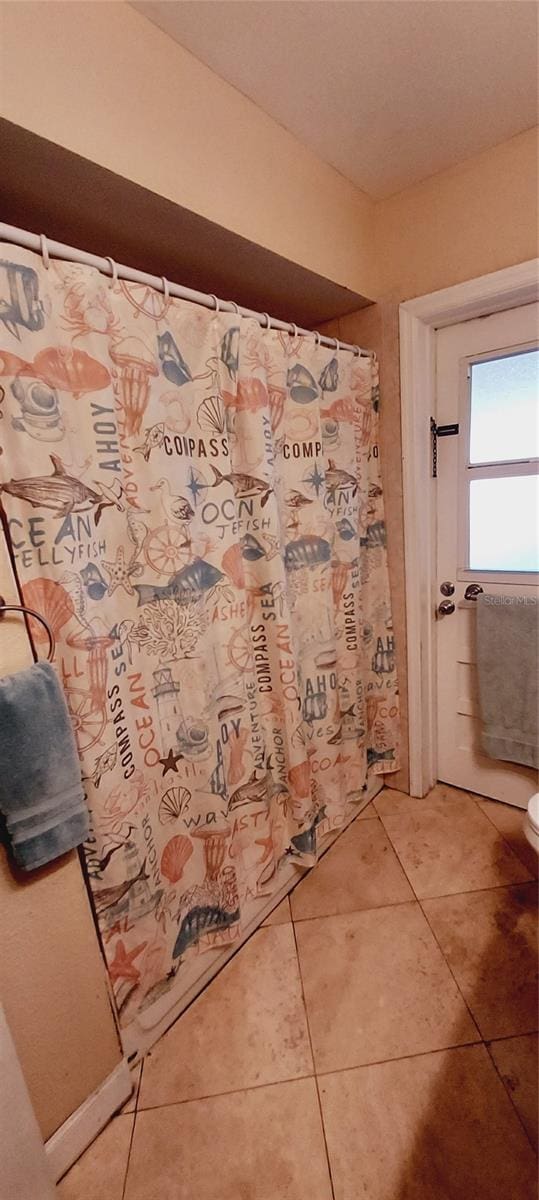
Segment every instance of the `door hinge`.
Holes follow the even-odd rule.
[[[459,424],[455,423],[443,425],[437,425],[435,420],[432,416],[430,419],[430,428],[432,444],[432,478],[437,478],[437,441],[438,437],[451,436],[459,435]]]

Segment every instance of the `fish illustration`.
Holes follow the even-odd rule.
[[[291,838],[291,845],[288,852],[290,854],[310,854],[314,852],[316,848],[316,831],[317,827],[325,817],[326,808],[323,804],[316,815],[312,824],[308,829],[296,835]]]
[[[115,906],[127,895],[136,883],[148,880],[150,877],[146,871],[146,860],[145,858],[136,876],[126,880],[123,883],[94,891],[94,901],[97,912],[102,913]]]
[[[160,447],[163,443],[165,434],[165,426],[163,422],[159,422],[146,429],[144,441],[142,445],[134,447],[134,451],[138,453],[142,453],[144,460],[148,462],[153,449]]]
[[[325,478],[327,489],[333,495],[337,490],[352,487],[352,494],[354,497],[357,493],[358,485],[356,477],[345,470],[337,467],[333,459],[328,458],[328,468],[325,473]]]
[[[288,495],[286,499],[286,503],[289,508],[296,509],[313,503],[312,499],[297,491],[293,490]]]
[[[192,944],[196,944],[204,934],[211,933],[228,928],[239,920],[239,910],[231,911],[226,910],[217,905],[202,905],[194,908],[183,917],[173,951],[173,959],[179,958]]]
[[[171,577],[167,585],[135,585],[135,590],[138,595],[138,606],[164,599],[173,598],[179,603],[187,603],[197,598],[197,596],[215,587],[224,577],[223,573],[210,563],[198,557],[177,572]]]
[[[89,597],[94,600],[100,600],[108,590],[108,586],[98,566],[93,563],[89,563],[79,572],[85,589]]]
[[[96,758],[93,771],[91,775],[87,777],[93,781],[95,787],[97,788],[103,775],[108,771],[113,769],[117,760],[118,745],[115,741],[101,754]]]
[[[52,454],[50,458],[53,465],[53,473],[49,476],[33,477],[10,481],[0,485],[0,490],[26,501],[36,508],[42,507],[50,509],[59,517],[65,517],[74,512],[81,512],[95,507],[95,523],[97,527],[104,508],[114,506],[123,511],[123,505],[108,488],[108,497],[88,486],[78,479],[68,474],[60,458]]]
[[[273,786],[273,781],[270,772],[266,770],[263,776],[258,780],[256,768],[252,773],[247,782],[234,791],[230,799],[228,807],[228,813],[244,805],[252,803],[263,803],[267,804],[269,791]]]
[[[246,473],[238,472],[231,472],[225,475],[220,472],[216,467],[212,465],[212,469],[215,477],[214,482],[211,486],[216,487],[224,482],[228,482],[232,485],[234,492],[237,497],[247,497],[262,494],[261,508],[264,507],[271,494],[272,490],[267,482],[257,477]]]
[[[183,358],[171,334],[168,331],[157,337],[158,351],[162,371],[167,380],[179,387],[192,380],[192,376],[189,366]]]

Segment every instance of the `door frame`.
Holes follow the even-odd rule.
[[[399,305],[401,414],[408,692],[410,795],[424,796],[437,780],[436,715],[436,685],[435,568],[436,490],[431,477],[431,451],[430,418],[436,411],[435,338],[436,329],[537,301],[539,297],[539,259],[537,258],[405,302]]]

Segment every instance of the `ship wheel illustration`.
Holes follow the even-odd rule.
[[[169,577],[191,560],[191,543],[187,528],[165,524],[148,533],[144,542],[144,556],[149,567],[161,575]]]
[[[252,667],[252,648],[248,631],[244,628],[240,627],[232,633],[228,643],[227,651],[229,662],[238,670],[243,673]]]
[[[106,713],[103,709],[94,707],[94,698],[89,692],[68,686],[65,690],[68,708],[79,751],[83,753],[100,741],[107,725],[107,718]]]
[[[163,320],[171,304],[170,297],[145,284],[130,283],[124,280],[119,280],[120,287],[126,298],[135,311],[135,319],[142,314],[157,322]]]

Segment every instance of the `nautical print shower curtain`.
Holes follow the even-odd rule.
[[[364,789],[368,775],[397,769],[398,705],[378,452],[378,385],[376,361],[317,345],[315,338],[264,330],[253,320],[213,312],[142,286],[108,279],[90,267],[54,261],[47,270],[39,256],[6,244],[0,248],[1,490],[26,603],[47,617],[57,640],[55,661],[76,731],[92,827],[85,853],[94,904],[120,1019],[125,1024],[167,991],[189,957],[237,939],[248,900],[275,889],[281,863],[315,863],[320,835],[341,825]],[[45,633],[33,622],[36,646],[45,651]]]

